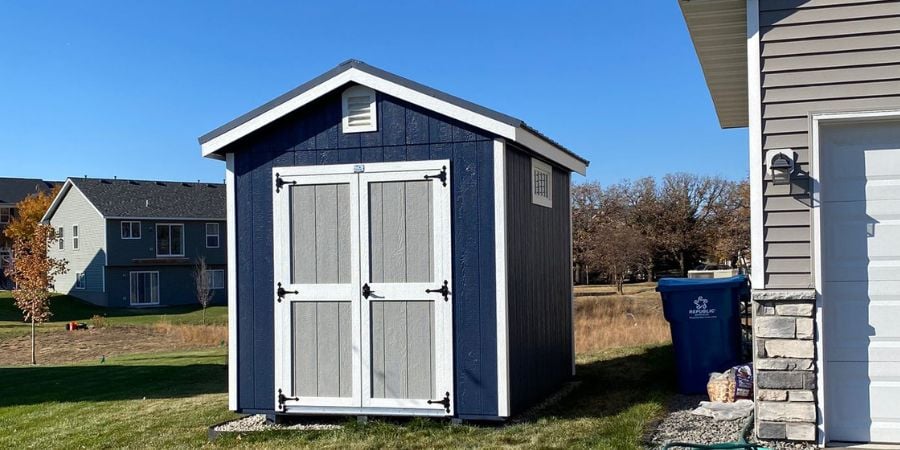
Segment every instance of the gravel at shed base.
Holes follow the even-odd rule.
[[[729,421],[716,421],[709,417],[694,415],[690,412],[698,406],[699,402],[707,400],[706,395],[696,395],[690,396],[678,395],[672,401],[669,406],[670,413],[658,424],[657,429],[651,433],[650,448],[659,448],[668,443],[675,442],[710,444],[738,441],[746,419],[741,419]]]
[[[334,430],[342,428],[340,424],[321,422],[300,422],[289,425],[282,425],[267,423],[265,415],[252,415],[227,422],[215,427],[214,430],[220,432],[246,432],[272,430],[305,430],[309,431],[330,430]]]
[[[769,449],[778,450],[808,450],[817,449],[817,446],[810,442],[773,441],[760,441],[752,440],[752,441],[760,444]]]

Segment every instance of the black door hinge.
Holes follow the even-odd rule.
[[[277,283],[277,288],[276,292],[277,296],[277,302],[281,302],[286,294],[299,294],[299,291],[288,291],[283,288],[281,282]]]
[[[440,400],[428,400],[427,403],[430,404],[439,404],[443,406],[445,410],[449,415],[450,411],[450,396],[449,392],[446,392],[444,398]]]
[[[442,183],[442,185],[446,187],[447,185],[447,177],[446,166],[443,166],[440,173],[436,175],[425,175],[424,178],[427,179],[439,179]]]
[[[425,292],[428,293],[440,293],[443,297],[445,301],[448,301],[449,299],[450,292],[447,280],[444,280],[443,285],[438,289],[426,289]]]
[[[281,389],[278,389],[278,394],[277,398],[278,402],[278,407],[281,411],[285,411],[285,407],[284,403],[288,400],[297,401],[300,399],[297,397],[288,397],[284,395]]]
[[[281,178],[279,173],[275,173],[275,179],[276,193],[281,191],[282,187],[285,185],[295,185],[298,183],[295,181],[286,181],[282,178]]]

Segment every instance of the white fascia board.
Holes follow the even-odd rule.
[[[514,141],[521,144],[525,147],[564,167],[581,175],[586,176],[587,164],[548,142],[530,131],[522,128],[516,128],[516,136]]]
[[[586,173],[586,164],[544,139],[525,129],[505,123],[407,87],[368,73],[356,68],[351,68],[330,79],[222,134],[200,145],[203,157],[222,158],[215,152],[245,136],[350,82],[354,82],[473,126],[509,140],[516,142],[565,167],[582,175]]]
[[[43,223],[48,223],[68,192],[70,190],[74,188],[85,200],[92,208],[101,219],[106,219],[103,215],[84,193],[69,179],[67,179],[60,191],[54,199],[47,211],[40,221]]]

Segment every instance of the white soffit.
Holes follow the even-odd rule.
[[[747,9],[746,0],[678,0],[697,54],[722,128],[748,127],[747,50]]]

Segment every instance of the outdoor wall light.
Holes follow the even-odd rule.
[[[790,184],[791,177],[795,168],[795,163],[794,152],[790,150],[772,150],[767,153],[767,165],[774,185],[785,185]]]

